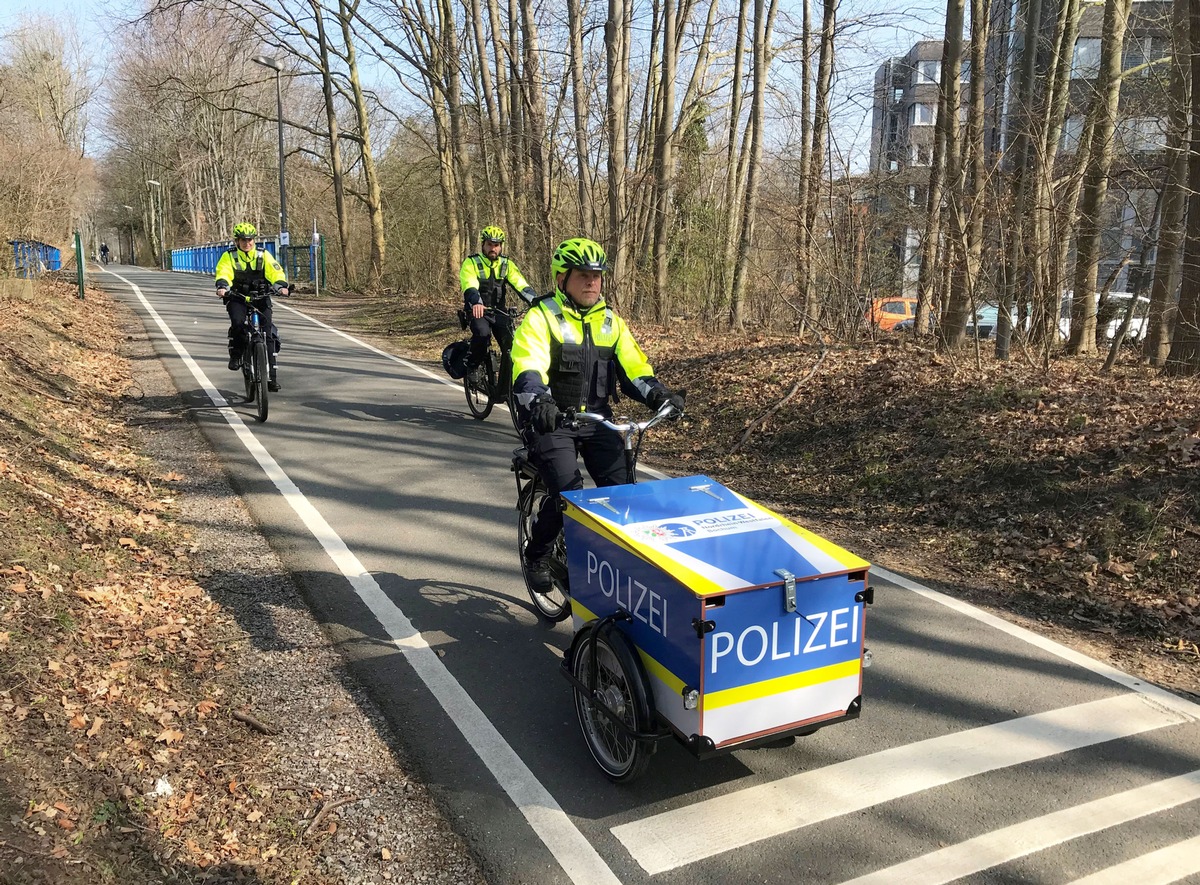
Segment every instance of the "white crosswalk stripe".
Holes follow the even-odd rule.
[[[735,792],[615,827],[611,830],[648,874],[664,872],[783,833],[968,777],[1193,720],[1185,712],[1165,707],[1143,695],[1131,693],[928,739]],[[705,833],[705,839],[679,839],[678,833]]]
[[[1135,882],[1139,885],[1168,885],[1200,872],[1200,835],[1117,865],[1089,876],[1077,880],[1069,885],[1125,885]]]
[[[853,880],[842,885],[941,885],[1071,840],[1200,799],[1200,770],[1163,780],[1006,827]],[[1150,885],[1141,873],[1115,878],[1087,877],[1089,885],[1138,883]],[[1200,851],[1196,851],[1193,866],[1200,861]],[[1154,882],[1175,880],[1152,879]]]

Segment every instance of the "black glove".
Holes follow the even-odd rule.
[[[685,396],[683,392],[675,393],[662,386],[658,386],[651,389],[646,398],[648,407],[657,412],[666,404],[670,404],[676,411],[682,413],[685,405]]]
[[[544,434],[551,433],[557,428],[561,413],[553,398],[548,394],[543,394],[536,398],[532,404],[530,412],[532,426],[538,432]]]

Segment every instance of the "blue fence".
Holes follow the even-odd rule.
[[[59,249],[40,242],[27,240],[15,240],[9,241],[13,247],[14,265],[17,274],[26,278],[39,275],[44,272],[61,270],[61,254]]]
[[[289,281],[314,281],[319,273],[321,285],[325,285],[325,274],[323,250],[323,243],[314,248],[311,244],[297,244],[283,248],[283,259],[274,239],[265,239],[256,244],[280,261]],[[171,250],[171,266],[174,271],[209,275],[214,274],[219,257],[233,245],[229,241],[191,246]]]

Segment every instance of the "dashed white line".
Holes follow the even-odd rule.
[[[842,885],[940,885],[1017,859],[1071,840],[1200,799],[1200,771],[1193,771],[1012,825],[855,879]],[[1176,880],[1156,878],[1152,870],[1170,870],[1178,879],[1200,869],[1200,836],[1166,849],[1115,866],[1078,881],[1093,885],[1127,885],[1133,881],[1141,885]]]
[[[1200,835],[1122,863],[1089,876],[1077,880],[1069,885],[1128,885],[1133,882],[1139,885],[1166,885],[1200,873]]]
[[[661,873],[749,844],[888,801],[973,776],[1191,720],[1188,716],[1140,694],[1124,694],[912,743],[716,797],[612,828],[612,832],[649,874]],[[685,833],[702,833],[704,838],[680,838]]]

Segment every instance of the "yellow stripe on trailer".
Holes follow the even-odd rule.
[[[710,710],[779,694],[796,689],[840,679],[858,674],[861,669],[861,660],[857,659],[831,665],[712,693],[704,693],[704,710]]]

